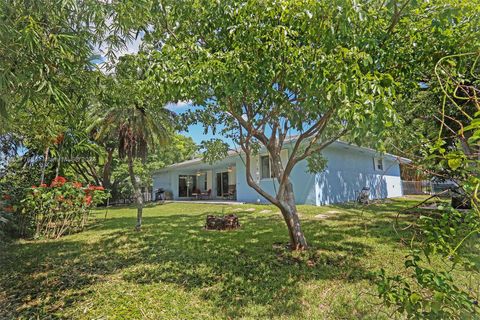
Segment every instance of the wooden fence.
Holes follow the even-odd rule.
[[[129,197],[131,198],[121,198],[109,201],[108,205],[124,205],[131,204],[135,203],[135,198],[133,197]],[[145,192],[141,195],[143,195],[144,203],[153,201],[152,194],[152,192]]]
[[[402,181],[402,187],[404,195],[420,195],[424,194],[431,195],[440,193],[448,189],[455,188],[456,184],[453,182],[436,182],[428,180],[424,180],[420,181]]]

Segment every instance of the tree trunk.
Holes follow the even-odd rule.
[[[309,248],[302,230],[296,206],[293,185],[288,177],[285,182],[285,187],[283,191],[278,190],[277,197],[278,202],[277,206],[280,209],[286,223],[289,232],[291,249],[294,250],[305,250]],[[282,162],[280,153],[281,149],[270,152],[272,172],[280,184],[283,175],[285,173],[282,167]]]
[[[56,172],[55,177],[58,177],[60,172],[60,168],[61,162],[60,154],[59,153],[57,161]]]
[[[300,221],[296,207],[292,183],[287,181],[287,185],[283,194],[279,196],[279,204],[278,206],[283,216],[288,228],[290,239],[290,243],[292,250],[303,250],[308,249],[308,247],[306,239],[301,228]]]
[[[111,188],[111,180],[110,182],[111,174],[111,170],[113,158],[113,154],[114,150],[113,148],[106,148],[107,154],[107,159],[104,165],[102,175],[102,186],[106,189],[110,190]]]
[[[130,154],[128,157],[128,163],[129,173],[131,181],[134,191],[134,195],[136,200],[137,208],[137,222],[135,228],[135,230],[140,231],[141,229],[142,223],[143,205],[143,196],[141,192],[140,185],[140,181],[139,177],[135,175],[134,170],[134,163],[133,158]]]
[[[41,171],[41,175],[40,184],[42,184],[44,183],[46,167],[47,167],[49,151],[49,147],[48,146],[45,150],[44,157],[44,163],[43,163]]]

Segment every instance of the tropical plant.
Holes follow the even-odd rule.
[[[9,237],[28,236],[30,232],[21,215],[17,214],[19,210],[21,200],[25,198],[30,188],[33,184],[37,184],[41,175],[43,164],[41,160],[35,155],[28,152],[21,157],[19,156],[12,158],[6,163],[4,167],[0,168],[0,201],[4,200],[0,210],[0,232]],[[45,176],[53,177],[53,171],[48,169]]]
[[[474,250],[480,234],[480,209],[479,205],[480,173],[480,100],[479,96],[480,90],[480,51],[446,56],[438,61],[435,70],[439,86],[436,91],[442,98],[439,113],[440,130],[436,139],[426,147],[423,167],[430,169],[426,172],[437,174],[454,181],[459,185],[462,194],[472,206],[471,210],[461,211],[449,206],[438,208],[439,212],[431,216],[421,216],[418,225],[419,238],[421,242],[420,248],[413,247],[410,254],[405,261],[405,268],[410,277],[398,275],[387,275],[384,270],[379,271],[377,283],[380,296],[387,305],[394,306],[396,311],[406,315],[410,318],[449,319],[464,319],[478,316],[480,292],[474,288],[462,288],[457,285],[453,271],[460,268],[466,270],[473,277],[480,277],[480,267],[467,256],[463,254],[467,246]],[[444,261],[444,267],[432,265],[430,259],[434,255],[440,255]],[[448,135],[441,132],[448,131]]]
[[[108,195],[101,186],[91,186],[83,187],[81,183],[75,182],[68,182],[63,176],[58,176],[52,180],[50,185],[42,184],[38,186],[32,186],[27,194],[15,208],[11,208],[11,211],[20,216],[20,220],[24,230],[32,230],[35,238],[41,237],[50,238],[58,238],[67,233],[83,230],[87,222],[90,210],[95,205],[102,202]]]

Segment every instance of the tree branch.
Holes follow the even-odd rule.
[[[249,134],[244,140],[244,144],[240,143],[240,145],[242,149],[245,154],[246,162],[245,160],[247,184],[255,190],[262,196],[270,202],[275,205],[278,205],[279,203],[276,198],[272,196],[268,193],[263,190],[254,180],[251,173],[251,162],[250,141],[251,137]]]

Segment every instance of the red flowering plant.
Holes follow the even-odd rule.
[[[65,234],[83,230],[85,226],[92,208],[101,203],[108,197],[108,193],[100,186],[84,186],[78,182],[69,182],[66,178],[58,176],[51,181],[50,185],[43,184],[39,186],[32,186],[30,191],[22,202],[22,214],[31,216],[34,221],[35,229],[35,237],[58,238]]]

